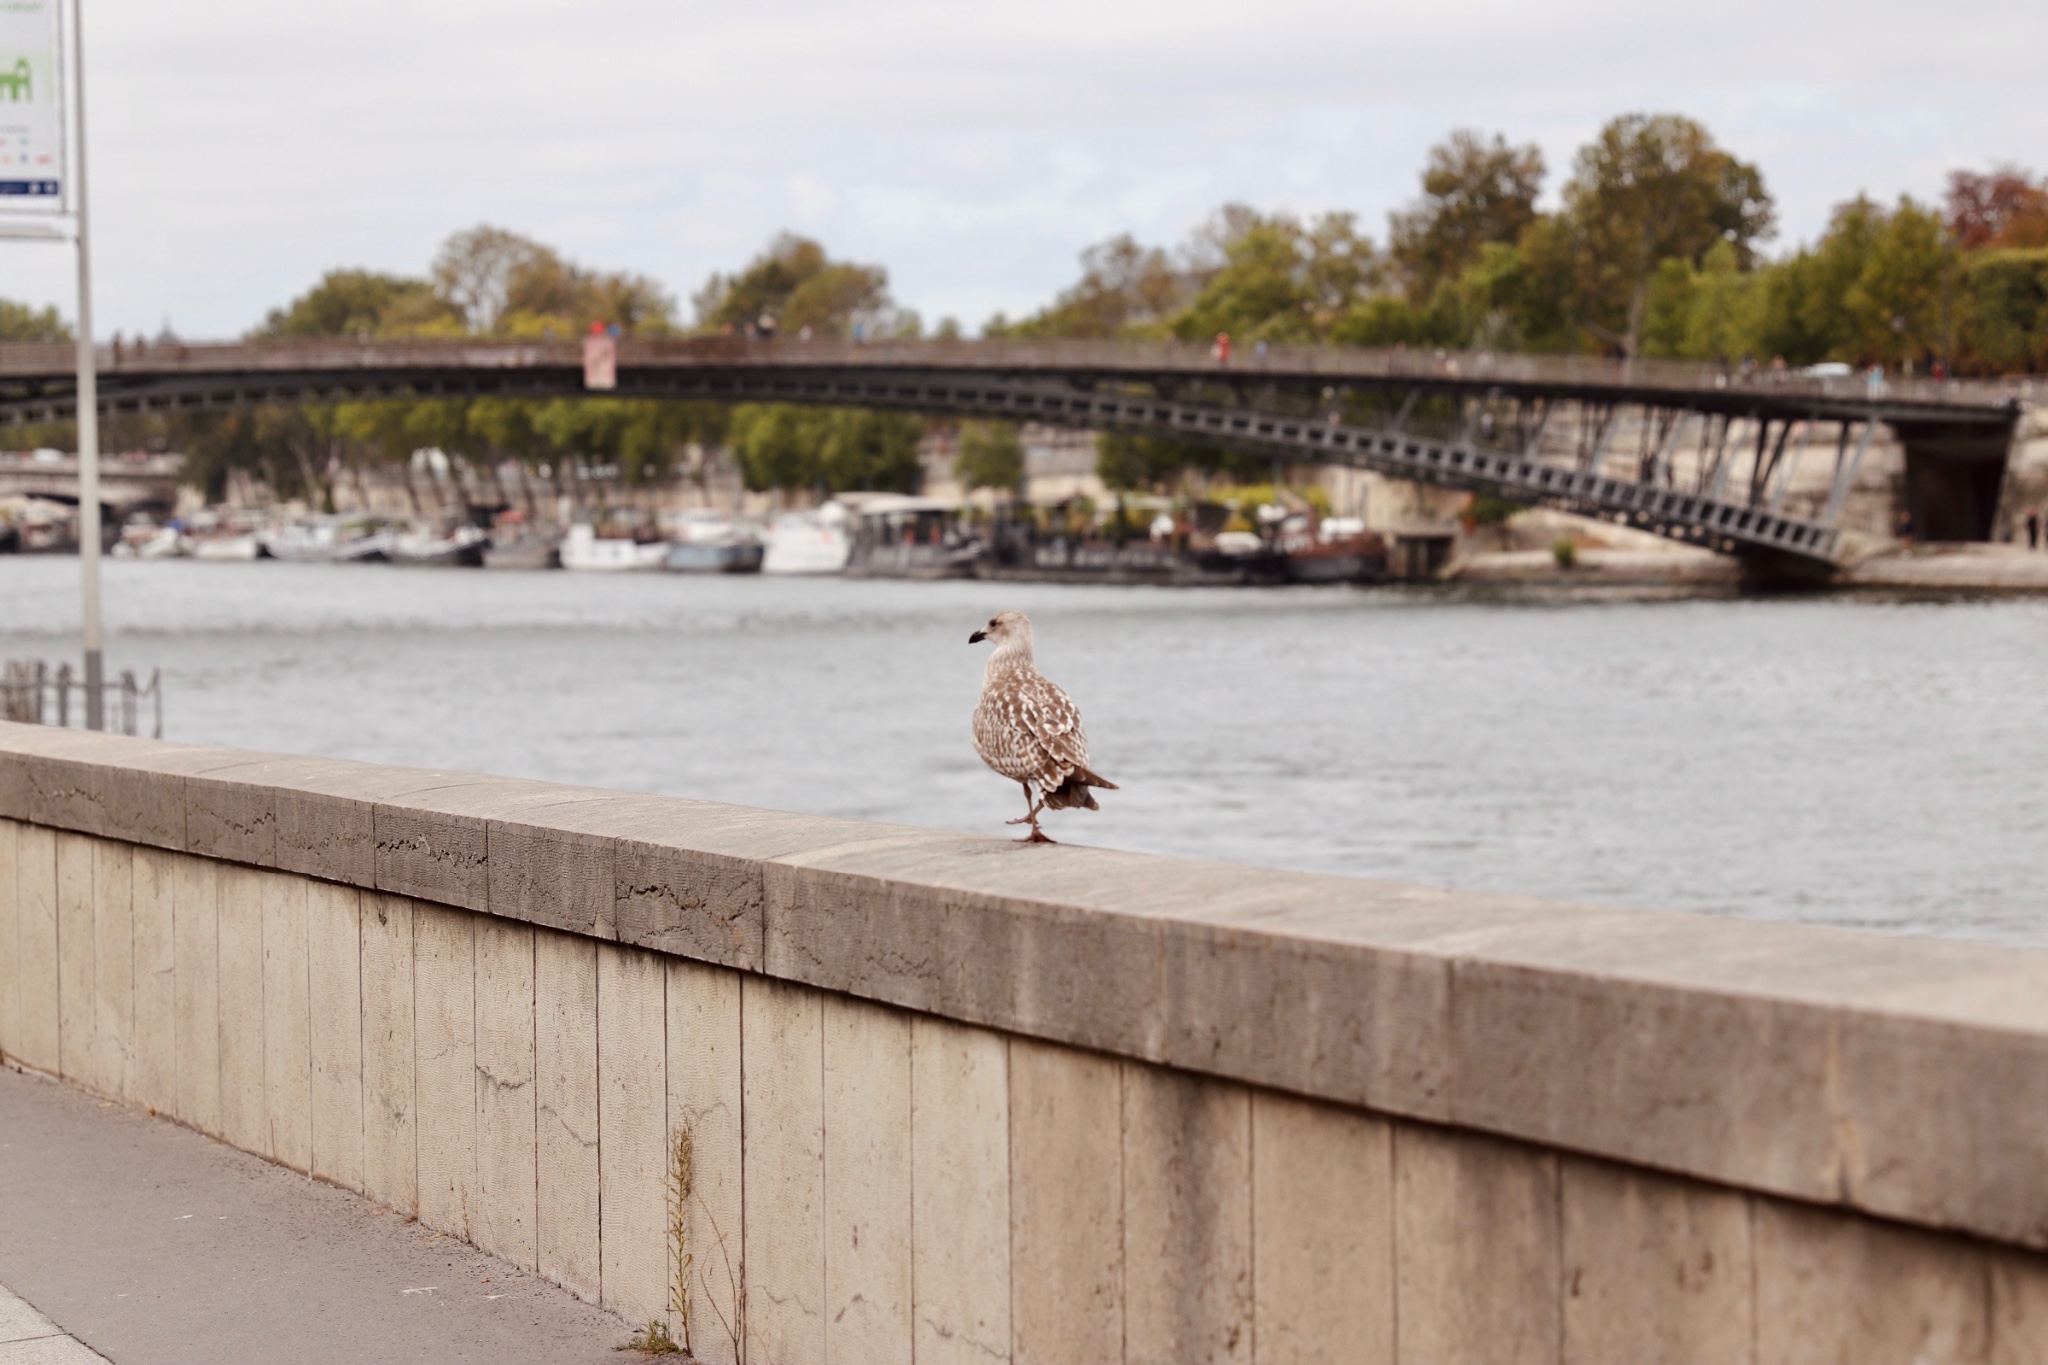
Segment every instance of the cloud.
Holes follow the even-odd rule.
[[[1951,12],[1901,4],[1727,5],[1711,12],[1590,0],[1536,7],[1481,0],[1402,8],[1289,1],[1184,4],[774,0],[745,7],[655,0],[370,0],[331,8],[220,0],[191,7],[99,0],[88,11],[98,328],[233,335],[337,264],[420,271],[447,232],[485,220],[532,233],[595,265],[648,271],[686,298],[710,271],[734,268],[782,227],[812,232],[838,253],[889,265],[899,299],[931,316],[1028,310],[1072,278],[1080,248],[1118,230],[1171,242],[1222,201],[1358,210],[1371,227],[1413,193],[1424,150],[1452,126],[1478,126],[1542,144],[1558,180],[1576,148],[1607,117],[1628,109],[1676,109],[1704,119],[1735,151],[1760,163],[1779,200],[1784,244],[1818,233],[1831,205],[1858,192],[1935,194],[1951,166],[2039,155],[2026,133],[2048,125],[2048,91],[2032,70],[2048,43],[2048,9],[1999,1]],[[69,305],[68,253],[8,244],[0,293]]]

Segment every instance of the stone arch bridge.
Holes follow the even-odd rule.
[[[2002,385],[1816,377],[1674,362],[1288,347],[1219,358],[1206,346],[1108,341],[781,341],[721,337],[621,342],[616,397],[864,406],[1134,432],[1215,444],[1289,461],[1344,465],[1591,515],[1742,557],[1762,572],[1828,572],[1842,555],[1841,509],[1875,433],[1887,427],[1906,450],[1906,500],[1922,537],[1949,541],[1989,538],[2022,395]],[[268,401],[358,401],[469,396],[548,397],[586,394],[580,342],[403,340],[177,344],[101,348],[100,401],[104,412],[182,411]],[[70,347],[0,346],[0,421],[46,421],[72,415],[75,398]]]

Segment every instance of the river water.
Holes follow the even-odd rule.
[[[2048,601],[1891,601],[1850,597],[1654,600],[1399,589],[1204,590],[640,575],[519,574],[395,567],[112,561],[105,570],[109,668],[164,669],[167,738],[524,776],[999,834],[1022,807],[1020,792],[979,765],[967,734],[985,649],[966,637],[997,608],[1019,607],[1035,621],[1040,666],[1082,706],[1098,770],[1121,784],[1096,811],[1052,815],[1050,832],[1076,842],[1430,884],[2048,945]],[[76,561],[63,558],[0,558],[0,657],[66,657],[76,646]]]

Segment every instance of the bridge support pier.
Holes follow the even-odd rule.
[[[1922,541],[1981,542],[1994,539],[2000,497],[2007,467],[2010,438],[2002,433],[1994,436],[1929,427],[1897,419],[1892,423],[1906,454],[1902,505],[1911,518],[1913,534]]]

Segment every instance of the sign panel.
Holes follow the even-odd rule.
[[[59,0],[0,0],[0,211],[36,207],[60,208],[64,169]]]
[[[617,350],[615,337],[605,333],[595,331],[583,339],[584,384],[588,390],[615,390],[617,386],[616,370]]]

